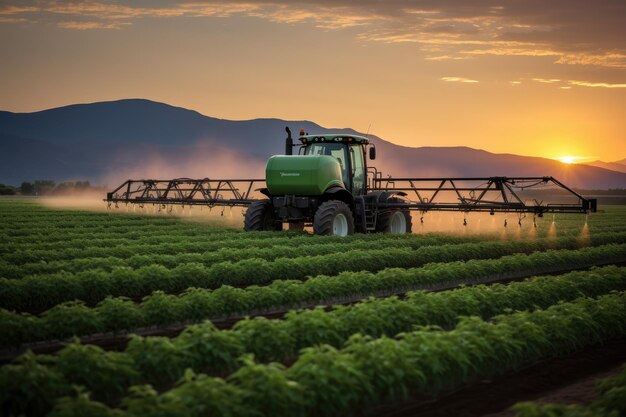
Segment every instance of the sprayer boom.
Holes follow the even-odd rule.
[[[509,212],[542,214],[547,213],[588,213],[597,211],[597,203],[595,199],[587,199],[552,177],[518,177],[514,178],[502,177],[476,178],[385,178],[378,172],[372,169],[369,189],[373,191],[395,192],[406,198],[403,208],[425,212],[430,211],[494,212]],[[535,198],[539,190],[553,198],[556,196],[561,202],[546,203]]]
[[[177,178],[179,179],[165,180],[148,179],[142,180],[128,180],[112,191],[107,194],[106,202],[113,203],[156,204],[200,205],[213,206],[247,206],[261,197],[257,193],[259,187],[265,186],[265,179],[222,179],[212,180],[207,178],[201,179]]]
[[[501,177],[479,178],[383,178],[378,171],[370,170],[367,191],[364,197],[373,208],[379,210],[399,208],[418,211],[506,212],[529,213],[541,215],[545,213],[587,213],[596,211],[596,200],[585,198],[552,177],[519,177],[515,178]],[[255,202],[265,198],[263,194],[265,179],[198,179],[180,178],[169,180],[128,180],[107,195],[106,201],[110,203],[157,204],[171,205],[242,206],[246,207]],[[550,191],[562,200],[568,199],[568,203],[562,202],[545,203],[536,199],[530,200],[523,195],[538,189]],[[368,196],[379,196],[383,194],[392,194],[402,198],[392,199],[368,198]]]

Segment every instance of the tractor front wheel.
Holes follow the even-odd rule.
[[[317,210],[314,216],[313,228],[316,235],[323,235],[346,236],[354,233],[354,221],[352,212],[347,204],[338,200],[331,200],[321,204]]]
[[[260,200],[251,204],[246,212],[244,220],[244,231],[278,231],[282,230],[282,223],[276,220],[270,200]]]

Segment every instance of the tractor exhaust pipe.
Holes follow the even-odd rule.
[[[291,132],[288,126],[286,126],[285,129],[287,133],[287,136],[285,146],[285,155],[292,155],[293,153],[293,140],[291,134]]]

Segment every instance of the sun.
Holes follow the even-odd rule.
[[[557,158],[559,161],[563,163],[570,164],[577,163],[575,162],[579,159],[577,157],[573,156],[562,156]]]
[[[570,154],[570,155],[559,156],[551,158],[562,163],[567,164],[580,164],[580,163],[584,164],[590,161],[597,159],[597,157],[591,156],[575,156]]]

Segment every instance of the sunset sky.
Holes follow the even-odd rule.
[[[626,158],[626,0],[521,0],[373,1],[330,0],[254,2],[92,1],[0,1],[0,110],[27,112],[70,104],[128,98],[146,98],[192,109],[209,116],[231,119],[270,117],[311,120],[327,127],[348,127],[372,133],[396,143],[409,146],[468,146],[487,150],[553,158],[569,156],[610,161]]]

